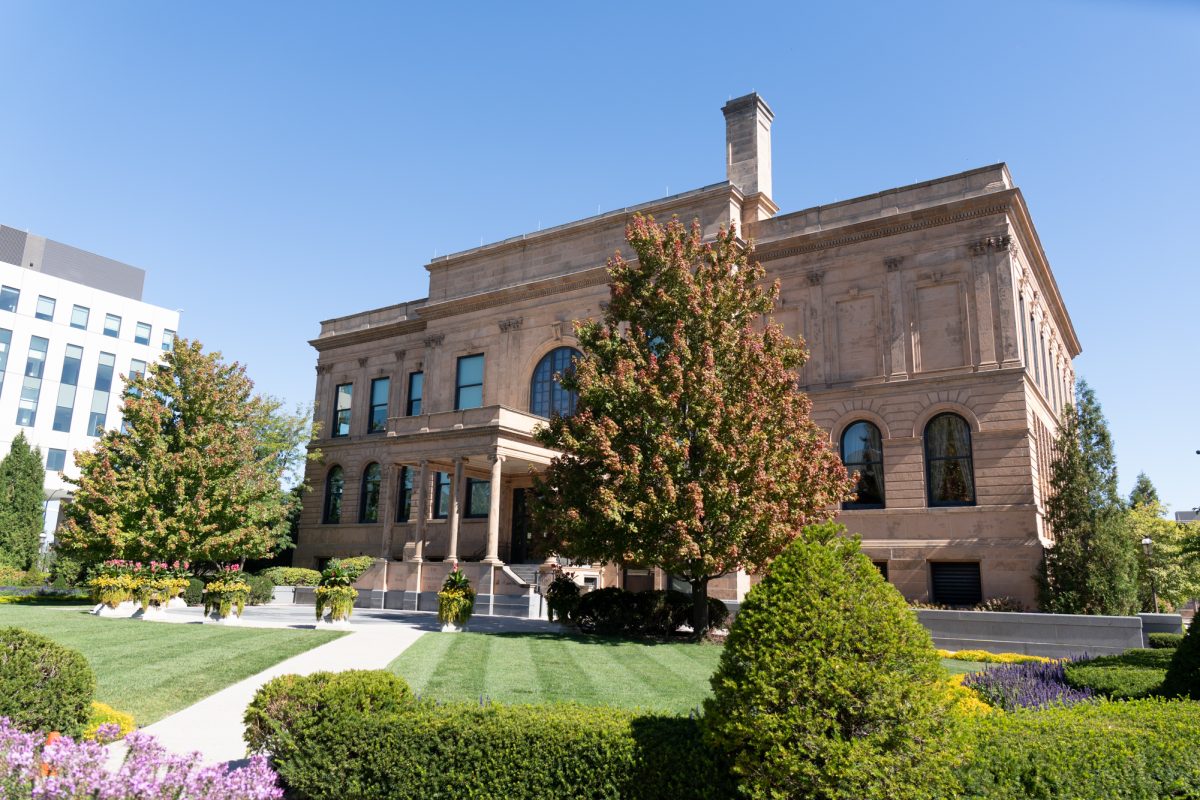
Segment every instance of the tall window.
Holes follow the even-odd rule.
[[[1034,379],[1036,384],[1040,383],[1041,377],[1038,347],[1037,340],[1037,329],[1036,322],[1032,314],[1030,316],[1030,327],[1032,339]]]
[[[468,478],[466,486],[466,507],[464,515],[467,518],[487,518],[490,511],[491,484],[489,480],[483,480]]]
[[[68,345],[66,349],[52,428],[56,431],[69,433],[71,424],[74,404],[76,397],[83,353],[83,348],[75,345]]]
[[[388,411],[388,396],[390,388],[390,379],[385,377],[371,380],[370,415],[368,433],[386,432]]]
[[[843,462],[848,472],[858,474],[854,500],[843,503],[845,509],[881,508],[885,507],[882,443],[882,438],[878,427],[867,421],[858,421],[847,427],[841,438],[841,453]]]
[[[408,393],[406,405],[406,415],[411,417],[422,414],[423,396],[423,372],[417,371],[409,374],[408,383]]]
[[[172,351],[177,333],[173,330],[165,329],[163,335],[161,345],[162,351],[167,352]]]
[[[35,317],[42,320],[53,321],[54,314],[56,303],[55,299],[45,296],[39,296],[35,312]]]
[[[19,289],[7,286],[0,286],[0,310],[12,312],[16,312],[20,293]]]
[[[119,339],[122,320],[121,317],[113,314],[106,314],[103,331],[103,335]]]
[[[538,363],[531,378],[530,403],[530,410],[533,414],[548,418],[555,416],[569,416],[574,413],[577,399],[576,393],[563,388],[559,381],[560,376],[571,369],[575,359],[581,357],[581,352],[571,347],[559,347],[546,354]]]
[[[150,341],[152,329],[150,324],[142,322],[137,322],[135,329],[135,344],[148,345]]]
[[[18,407],[16,425],[33,427],[35,423],[40,393],[49,343],[46,338],[34,336],[31,339]]]
[[[339,466],[333,466],[327,474],[325,490],[325,497],[322,521],[326,524],[335,524],[340,522],[344,484],[343,469]]]
[[[379,507],[382,473],[381,466],[377,463],[371,463],[364,471],[362,481],[362,488],[359,511],[359,523],[374,523],[379,521]]]
[[[413,494],[413,475],[411,469],[407,467],[401,467],[398,484],[398,495],[399,499],[396,523],[407,523],[411,515],[411,506]]]
[[[927,423],[924,434],[928,506],[963,506],[975,504],[975,493],[971,436],[969,424],[961,417],[952,413],[941,413]]]
[[[1023,295],[1019,298],[1019,315],[1021,330],[1023,361],[1026,368],[1030,367],[1028,337],[1028,330],[1026,320],[1025,303]]]
[[[146,374],[147,362],[132,358],[129,373],[129,380],[130,382]],[[127,386],[127,391],[135,396],[140,396],[140,391],[134,388]]]
[[[90,314],[90,310],[85,306],[73,305],[70,323],[71,327],[83,330],[87,329]]]
[[[336,386],[335,393],[335,402],[333,428],[333,437],[349,436],[350,432],[353,384],[341,384]]]
[[[455,410],[482,407],[483,401],[484,354],[477,354],[468,356],[459,357],[457,363],[455,402]]]
[[[7,365],[8,356],[11,344],[11,338],[12,334],[11,330],[0,328],[0,392],[3,389],[4,375]]]
[[[449,473],[435,472],[433,488],[433,518],[438,519],[447,518],[450,504],[450,493],[451,479]]]
[[[1042,376],[1042,387],[1043,395],[1049,397],[1048,385],[1050,368],[1050,362],[1044,332],[1041,332],[1040,337],[1043,363]]]
[[[87,435],[97,437],[103,435],[106,423],[106,415],[109,402],[115,363],[115,355],[108,353],[101,353],[99,358],[92,402],[90,410]]]

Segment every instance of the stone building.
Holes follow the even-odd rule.
[[[839,520],[863,539],[864,550],[907,597],[959,605],[1007,595],[1032,606],[1035,570],[1050,539],[1043,512],[1052,437],[1075,380],[1072,361],[1081,349],[1022,194],[1002,163],[858,198],[780,215],[771,197],[771,110],[757,94],[734,99],[723,108],[727,129],[727,181],[435,259],[428,264],[428,297],[326,321],[312,344],[318,352],[316,396],[323,461],[311,464],[295,564],[316,567],[330,557],[365,554],[381,559],[362,581],[386,607],[428,608],[451,562],[458,562],[475,579],[483,609],[515,614],[537,606],[524,497],[533,474],[556,455],[536,443],[531,433],[552,412],[570,413],[572,400],[553,380],[571,360],[574,320],[597,316],[608,297],[605,262],[617,249],[628,255],[623,228],[635,212],[700,221],[706,235],[735,224],[782,289],[776,320],[807,342],[812,355],[799,378],[814,403],[814,417],[861,479],[856,502],[844,504]],[[670,578],[635,565],[599,565],[578,572],[589,584],[662,587]],[[712,593],[736,601],[751,583],[739,574],[713,584]]]

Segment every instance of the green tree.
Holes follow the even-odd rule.
[[[1129,499],[1129,506],[1132,508],[1141,505],[1160,505],[1160,499],[1155,487],[1145,472],[1140,472],[1137,477],[1135,484]]]
[[[1138,593],[1140,611],[1154,612],[1154,596],[1171,607],[1179,607],[1192,598],[1200,596],[1200,559],[1185,552],[1191,527],[1165,518],[1165,509],[1156,502],[1137,504],[1127,512],[1130,534],[1139,554],[1138,565]],[[1144,538],[1151,539],[1151,552],[1147,557],[1141,544]]]
[[[1056,543],[1046,550],[1039,576],[1039,601],[1044,612],[1129,615],[1138,608],[1138,553],[1117,487],[1117,474],[1111,435],[1093,390],[1081,379],[1076,389],[1076,405],[1069,405],[1064,409],[1051,464],[1050,492],[1045,504],[1046,521]]]
[[[26,571],[35,565],[40,548],[40,537],[43,529],[45,472],[40,449],[29,444],[23,432],[18,432],[11,445],[9,453],[0,462],[0,564]]]
[[[810,400],[797,389],[796,371],[807,358],[802,344],[786,336],[770,318],[779,286],[763,287],[764,271],[732,230],[722,230],[711,243],[703,242],[698,222],[689,229],[674,219],[664,226],[639,214],[627,228],[626,238],[638,258],[630,262],[618,255],[609,261],[611,300],[600,321],[576,324],[582,359],[560,379],[564,388],[579,393],[575,415],[555,418],[537,434],[541,443],[562,451],[539,481],[533,509],[540,531],[553,531],[552,550],[577,559],[659,567],[690,582],[693,595],[693,626],[698,636],[707,630],[709,581],[740,569],[761,571],[809,524],[828,520],[852,486],[825,433],[810,420]]]
[[[289,515],[296,499],[282,488],[281,478],[295,447],[284,440],[290,423],[271,418],[281,411],[277,402],[253,395],[253,385],[242,366],[223,362],[219,353],[205,353],[200,342],[177,340],[176,347],[146,373],[128,383],[124,399],[124,430],[106,432],[93,452],[76,454],[81,473],[60,537],[64,549],[93,561],[105,558],[183,560],[214,566],[268,557],[289,543]]]

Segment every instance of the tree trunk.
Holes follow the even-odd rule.
[[[702,577],[691,580],[693,605],[692,618],[692,625],[695,639],[703,638],[707,633],[709,628],[708,588],[709,577]]]

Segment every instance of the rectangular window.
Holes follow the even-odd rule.
[[[19,289],[7,286],[0,286],[0,310],[16,312],[20,293]]]
[[[129,386],[132,381],[145,375],[147,366],[147,362],[137,359],[132,359],[129,372],[129,383],[127,383],[127,391],[134,396],[140,396],[140,391],[133,387]]]
[[[449,473],[435,472],[433,488],[433,519],[447,519],[450,505],[450,491],[451,479]]]
[[[455,410],[476,408],[483,407],[483,388],[484,358],[483,354],[458,357],[456,379]]]
[[[932,598],[934,603],[954,607],[972,607],[982,601],[980,566],[979,562],[930,562]]]
[[[39,296],[35,312],[35,317],[42,320],[53,321],[56,302],[54,298],[43,296]]]
[[[407,467],[401,467],[399,479],[399,499],[396,522],[399,523],[407,523],[411,515],[411,506],[413,495],[413,477],[411,469]]]
[[[76,399],[77,389],[83,353],[83,349],[76,345],[67,345],[60,382],[53,424],[53,430],[61,432],[70,432],[74,403]]]
[[[422,414],[423,394],[423,372],[418,372],[409,373],[408,388],[408,393],[406,411],[406,416],[414,416]]]
[[[152,328],[150,324],[142,322],[137,322],[135,330],[135,344],[148,345],[150,341]]]
[[[375,433],[387,431],[388,397],[390,389],[390,378],[378,378],[371,381],[370,414],[368,432]]]
[[[65,469],[66,455],[66,451],[62,449],[49,448],[47,452],[46,461],[46,471],[55,472],[60,472]]]
[[[491,484],[489,480],[484,480],[468,478],[466,489],[467,498],[465,514],[465,518],[487,518],[490,511],[490,494]]]
[[[48,340],[42,337],[33,336],[31,340],[22,386],[18,408],[16,425],[31,427],[35,424],[40,392],[48,348]]]
[[[89,308],[77,305],[73,305],[71,319],[70,323],[71,327],[83,330],[87,329],[90,313]]]
[[[350,432],[353,384],[339,384],[335,390],[335,410],[333,426],[333,437],[349,436]]]
[[[115,356],[110,353],[101,353],[99,358],[87,430],[87,435],[95,437],[102,436],[104,432],[115,364]]]
[[[161,347],[162,351],[167,352],[172,351],[176,335],[176,331],[167,329],[164,330]]]
[[[9,350],[11,345],[11,330],[0,328],[0,392],[2,392],[4,380],[4,374],[6,370]]]
[[[113,314],[106,314],[103,331],[103,335],[115,338],[119,338],[122,319],[121,317]]]

